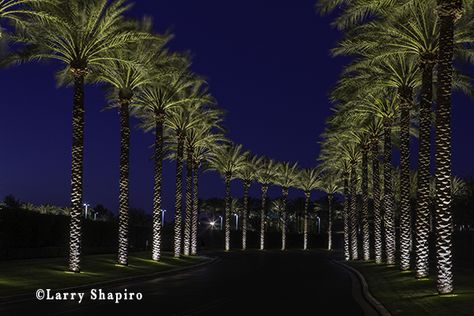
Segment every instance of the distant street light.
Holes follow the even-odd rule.
[[[87,203],[84,203],[83,205],[85,208],[85,217],[87,220],[88,211],[88,207],[91,205]]]
[[[220,230],[224,229],[223,228],[223,217],[221,216],[219,216],[220,220]]]
[[[211,228],[214,229],[215,229],[215,226],[216,222],[215,221],[211,221],[210,224]]]
[[[233,214],[236,218],[236,222],[235,229],[238,230],[238,220],[239,218],[238,214]]]
[[[318,234],[320,234],[320,217],[318,216],[315,218],[317,219],[318,227]]]
[[[166,210],[162,209],[164,210],[161,210],[162,218],[162,227],[164,227],[165,221],[165,214]]]

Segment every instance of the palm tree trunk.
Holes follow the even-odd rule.
[[[230,173],[226,173],[225,178],[225,250],[228,251],[230,250],[230,233],[231,227],[230,228],[231,207],[231,185],[232,174]]]
[[[154,154],[154,177],[153,200],[153,224],[152,259],[156,261],[160,260],[161,254],[161,250],[162,212],[161,208],[162,192],[163,148],[163,133],[164,113],[158,111],[155,115],[155,131]]]
[[[429,274],[429,265],[428,261],[429,251],[429,238],[430,198],[430,180],[431,176],[430,172],[431,142],[431,125],[432,103],[433,93],[432,88],[433,82],[433,70],[435,62],[435,56],[430,56],[422,60],[422,84],[420,96],[419,133],[418,169],[417,190],[417,197],[415,231],[415,269],[417,278],[426,278]]]
[[[346,173],[344,176],[344,210],[343,214],[344,228],[344,256],[346,261],[350,260],[349,229],[349,219],[350,205],[349,184],[348,174]]]
[[[367,261],[370,259],[370,238],[369,233],[368,210],[368,150],[369,148],[365,145],[362,151],[362,237],[363,259]]]
[[[72,157],[71,180],[71,205],[70,220],[69,269],[74,272],[80,272],[81,242],[81,226],[83,179],[83,163],[84,141],[84,79],[87,71],[81,69],[73,69],[74,81],[74,92],[72,120]]]
[[[330,193],[328,195],[328,232],[327,230],[328,236],[328,250],[332,250],[332,205],[333,195],[334,194]]]
[[[371,144],[372,161],[373,179],[373,194],[374,216],[374,238],[375,260],[376,263],[382,263],[382,224],[380,190],[380,181],[379,158],[379,150],[378,139]]]
[[[265,211],[268,188],[268,185],[264,184],[262,184],[262,197],[260,219],[260,250],[264,250],[264,246],[265,222]]]
[[[357,203],[356,180],[357,182],[356,175],[356,167],[355,163],[351,163],[350,186],[350,197],[351,195],[350,204],[350,225],[351,233],[350,231],[351,247],[351,260],[358,260],[359,257],[358,252],[358,236],[357,232],[358,224]]]
[[[199,162],[194,161],[193,168],[193,201],[192,218],[191,241],[191,255],[197,255],[197,244],[198,228],[199,206],[198,186],[199,178]]]
[[[193,153],[192,148],[187,147],[186,171],[186,182],[185,205],[185,216],[184,239],[184,255],[189,255],[191,246],[191,238],[192,204],[193,203],[192,198],[193,177],[192,173],[193,167]]]
[[[119,240],[118,259],[118,263],[122,265],[128,265],[128,253],[129,225],[129,158],[130,138],[129,115],[129,107],[130,99],[120,99],[120,163],[119,196]]]
[[[181,253],[182,231],[182,185],[183,167],[184,145],[184,133],[179,131],[178,136],[178,144],[176,160],[176,176],[175,199],[175,208],[174,239],[174,257],[179,258]]]
[[[412,104],[413,93],[411,89],[407,88],[403,88],[399,90],[400,100],[400,192],[401,196],[400,213],[400,268],[402,271],[410,269],[411,228],[410,181],[410,111]]]
[[[386,120],[384,123],[384,189],[383,193],[384,213],[385,241],[386,263],[391,265],[395,263],[395,231],[394,210],[394,206],[392,184],[392,149],[391,132],[392,126],[390,121]]]
[[[311,194],[311,192],[310,191],[306,191],[304,192],[305,196],[304,213],[303,232],[303,250],[307,250],[308,248],[308,212]]]
[[[243,198],[243,204],[242,225],[242,250],[246,250],[247,240],[247,222],[248,212],[249,194],[249,190],[251,183],[250,181],[246,180],[244,180],[244,184],[243,189],[244,193]]]
[[[282,202],[283,206],[282,213],[282,229],[281,234],[282,232],[281,238],[282,236],[281,249],[282,251],[286,250],[286,244],[287,224],[287,206],[288,192],[288,188],[286,187],[282,187]]]
[[[462,0],[438,0],[438,13],[440,21],[440,32],[438,56],[438,87],[436,119],[436,137],[435,141],[436,149],[435,159],[436,163],[435,179],[436,183],[436,203],[435,216],[436,238],[437,273],[437,289],[440,294],[445,294],[453,292],[452,232],[453,228],[453,223],[451,205],[452,198],[451,193],[451,109],[452,87],[454,42],[454,24],[457,18],[461,17],[462,9]]]

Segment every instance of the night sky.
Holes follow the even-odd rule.
[[[170,46],[173,50],[190,51],[193,56],[193,70],[207,78],[212,93],[226,112],[225,125],[232,140],[259,155],[265,155],[279,160],[298,161],[302,167],[313,167],[318,153],[318,138],[331,109],[326,96],[337,80],[342,67],[347,60],[330,58],[329,51],[341,35],[330,26],[331,17],[320,17],[314,10],[314,0],[243,0],[239,1],[193,0],[137,0],[130,14],[138,18],[145,15],[154,17],[156,31],[172,30],[175,36]],[[69,206],[71,154],[71,128],[72,88],[56,86],[54,75],[59,66],[55,61],[40,64],[32,63],[1,70],[0,143],[1,152],[0,175],[0,198],[11,193],[23,201],[39,204],[48,203]],[[97,85],[86,88],[86,124],[85,145],[84,200],[92,205],[101,203],[115,212],[118,206],[119,129],[117,110],[103,110],[106,105],[103,89]],[[136,129],[132,134],[131,150],[130,205],[151,212],[153,179],[152,150],[153,136]],[[456,175],[469,176],[473,174],[474,151],[472,144],[474,109],[472,100],[455,95],[453,118],[453,170]],[[220,178],[214,172],[201,176],[200,197],[223,196],[224,187]],[[172,210],[174,199],[174,164],[166,162],[164,172],[164,208]],[[237,180],[232,187],[234,196],[241,196],[241,185]],[[275,187],[270,190],[271,196],[276,197],[281,190]],[[251,194],[257,197],[259,187],[254,184]],[[292,191],[291,196],[302,196],[302,192]]]

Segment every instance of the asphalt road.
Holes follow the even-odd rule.
[[[14,303],[0,305],[0,316],[21,315],[125,315],[129,316],[148,315],[217,315],[221,316],[238,315],[364,315],[362,309],[353,297],[353,286],[350,275],[344,268],[331,262],[324,254],[313,252],[291,251],[283,253],[279,251],[234,252],[218,254],[221,259],[207,266],[169,276],[165,276],[145,281],[138,281],[111,288],[103,288],[103,292],[134,293],[142,292],[143,298],[139,301],[121,301],[118,305],[111,301],[90,300],[90,290],[80,290],[86,293],[81,304],[76,301],[39,301],[35,299]]]

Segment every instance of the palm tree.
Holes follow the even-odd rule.
[[[194,254],[196,253],[197,239],[193,240],[193,236],[197,237],[197,221],[198,217],[197,210],[197,205],[194,203],[198,200],[193,196],[197,196],[197,182],[198,175],[194,172],[198,173],[195,163],[196,150],[205,147],[214,146],[217,141],[223,142],[223,136],[219,134],[213,134],[211,130],[216,129],[220,129],[219,125],[221,118],[221,112],[216,109],[206,111],[206,120],[204,120],[198,125],[186,131],[186,191],[185,214],[184,243],[184,255]]]
[[[226,251],[230,250],[230,233],[231,201],[231,180],[239,173],[241,169],[245,167],[247,159],[247,153],[242,152],[242,145],[229,145],[217,149],[211,158],[210,165],[222,175],[225,181],[225,249]]]
[[[249,190],[252,182],[256,180],[257,173],[261,166],[262,158],[249,153],[247,156],[247,161],[245,165],[239,172],[237,176],[239,178],[243,181],[243,201],[242,224],[242,250],[246,250],[247,246],[247,223],[249,211]]]
[[[153,63],[157,64],[156,60],[163,55],[161,47],[167,42],[167,36],[154,36],[153,38],[134,43],[122,49],[115,52],[114,59],[107,60],[102,63],[96,76],[94,76],[97,81],[107,83],[111,88],[111,94],[112,106],[117,107],[119,111],[120,123],[120,165],[119,169],[120,173],[119,186],[119,241],[118,260],[119,264],[128,265],[128,223],[129,201],[129,164],[130,130],[129,124],[130,108],[133,98],[139,88],[150,83],[154,80],[161,79],[148,70]],[[143,31],[147,32],[151,31],[151,22],[145,19],[143,25],[137,27]]]
[[[386,261],[387,264],[395,264],[395,229],[394,206],[392,184],[391,176],[392,174],[392,132],[393,124],[398,112],[398,99],[396,94],[390,93],[382,98],[369,97],[371,98],[368,108],[374,115],[382,119],[384,128],[383,145],[383,163],[384,161],[383,172],[384,176],[382,202],[383,200],[384,212],[385,241]]]
[[[276,165],[275,161],[271,160],[272,159],[263,158],[261,167],[257,172],[257,182],[261,184],[261,199],[260,222],[260,250],[264,250],[265,246],[265,212],[266,208],[267,196],[269,186],[273,183],[275,178],[277,174]]]
[[[308,210],[311,196],[311,192],[316,189],[320,188],[323,182],[321,180],[320,176],[320,172],[315,168],[310,169],[304,169],[299,173],[298,178],[298,188],[304,191],[305,199],[304,212],[303,235],[303,250],[308,250]],[[331,217],[329,220],[331,224]]]
[[[344,257],[346,261],[351,259],[351,252],[355,254],[357,248],[357,231],[352,239],[352,232],[351,228],[355,223],[355,207],[355,203],[351,203],[356,200],[351,195],[356,191],[350,189],[350,179],[352,168],[357,164],[358,156],[354,142],[347,134],[357,123],[360,117],[357,113],[351,115],[347,115],[354,112],[348,110],[347,104],[341,103],[335,114],[328,121],[329,127],[322,136],[323,140],[319,160],[322,161],[321,167],[323,172],[328,173],[335,173],[340,172],[343,184],[344,206],[343,210],[344,234]],[[354,146],[354,154],[355,164],[350,164],[351,157],[349,148]],[[354,247],[351,247],[351,240]],[[346,144],[345,149],[343,144]]]
[[[198,226],[199,206],[199,197],[198,193],[199,187],[199,174],[202,169],[206,169],[210,162],[213,152],[215,152],[217,147],[227,142],[223,135],[219,133],[213,133],[209,132],[197,138],[198,140],[194,143],[193,156],[193,197],[191,233],[191,255],[197,255],[197,249]]]
[[[362,239],[362,243],[363,257],[366,261],[370,259],[370,238],[369,233],[368,210],[368,164],[369,136],[367,132],[362,128],[368,124],[367,119],[357,123],[358,127],[353,127],[351,131],[349,131],[347,135],[352,140],[356,141],[356,143],[360,152],[361,160],[361,182],[362,204],[361,213]]]
[[[341,185],[341,175],[335,172],[325,173],[321,178],[320,184],[319,184],[318,188],[327,194],[328,202],[328,246],[327,250],[332,250],[332,220],[333,216],[332,211],[332,205],[334,194],[340,192],[342,188]]]
[[[350,211],[349,215],[350,219],[350,226],[351,230],[350,234],[351,246],[351,260],[358,260],[359,256],[358,247],[358,242],[357,233],[358,229],[357,194],[357,166],[360,161],[361,153],[358,147],[355,143],[351,142],[349,143],[342,143],[339,145],[341,150],[342,157],[349,162],[350,168],[349,181],[350,207]]]
[[[48,20],[34,14],[30,23],[35,26],[28,28],[22,39],[29,46],[29,58],[43,58],[59,60],[65,67],[65,72],[72,77],[74,92],[72,131],[73,129],[72,153],[71,196],[69,270],[80,273],[82,196],[83,180],[84,96],[84,83],[88,74],[94,72],[105,60],[116,59],[113,53],[131,43],[147,37],[129,29],[124,21],[123,13],[128,10],[129,5],[124,5],[124,0],[109,1],[105,0],[90,1],[70,0],[42,6],[38,6],[43,15],[48,15]]]
[[[453,292],[452,233],[451,186],[451,109],[452,87],[453,60],[454,50],[454,25],[456,20],[459,19],[462,13],[462,0],[438,0],[438,14],[440,22],[438,60],[437,102],[436,123],[436,138],[435,142],[436,150],[435,158],[436,164],[436,169],[435,173],[437,198],[436,199],[436,232],[437,236],[436,240],[437,266],[437,289],[440,294],[447,294]]]
[[[153,130],[155,134],[153,159],[154,163],[153,213],[152,259],[156,261],[160,259],[161,253],[161,211],[162,187],[163,153],[164,127],[165,121],[170,115],[171,111],[176,107],[184,105],[191,102],[198,102],[202,100],[203,96],[195,93],[191,94],[187,93],[193,86],[201,81],[187,70],[189,63],[183,56],[164,54],[160,60],[165,59],[164,63],[168,67],[157,67],[154,77],[160,79],[153,82],[142,87],[133,102],[135,113],[142,121],[141,128],[147,132]]]
[[[170,112],[170,114],[167,120],[165,120],[165,125],[173,134],[177,142],[176,161],[175,211],[174,236],[174,255],[177,259],[181,255],[182,243],[182,185],[183,167],[186,131],[189,129],[199,125],[204,121],[206,121],[206,113],[201,106],[204,103],[209,99],[205,97],[200,97],[199,101],[195,101],[185,106],[174,107]],[[187,96],[204,93],[201,89],[201,83],[196,86],[192,87],[191,91],[184,92],[189,95]]]
[[[297,163],[291,164],[287,162],[278,165],[277,172],[275,180],[275,184],[281,186],[282,192],[282,201],[283,205],[282,214],[282,226],[281,233],[282,231],[282,236],[281,250],[286,250],[286,244],[287,222],[287,204],[289,188],[295,186],[298,182]]]
[[[379,117],[372,115],[368,125],[363,129],[368,133],[370,144],[370,158],[372,165],[372,196],[373,202],[374,236],[375,263],[382,263],[382,215],[381,210],[380,171],[379,164],[380,140],[382,139],[384,132],[383,120]]]

